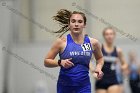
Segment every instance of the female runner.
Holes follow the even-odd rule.
[[[129,54],[129,82],[131,90],[132,93],[140,93],[140,67],[138,66],[140,66],[138,61],[137,58],[136,53],[134,51],[130,51]]]
[[[102,70],[104,74],[103,78],[99,80],[97,80],[95,85],[96,89],[96,93],[122,93],[122,88],[121,83],[123,83],[118,81],[118,76],[116,76],[116,71],[117,73],[116,68],[117,62],[121,62],[121,67],[123,71],[127,69],[128,65],[127,65],[123,55],[122,49],[118,48],[119,47],[114,46],[114,42],[115,36],[116,35],[114,29],[112,27],[108,27],[103,30],[103,36],[105,40],[105,42],[106,43],[102,44],[102,51],[104,58],[104,65]]]
[[[99,41],[93,38],[89,38],[86,34],[85,36],[83,29],[85,28],[86,24],[86,18],[84,13],[75,11],[73,12],[63,9],[62,9],[56,14],[58,15],[54,16],[54,20],[58,21],[62,27],[59,31],[55,32],[56,33],[61,33],[60,38],[57,39],[52,46],[47,55],[44,61],[44,65],[47,67],[59,67],[61,68],[60,71],[57,84],[57,93],[91,93],[91,86],[89,77],[88,72],[89,74],[89,65],[92,54],[94,53],[97,63],[96,68],[94,72],[95,75],[96,73],[96,78],[100,79],[101,78],[103,74],[101,70],[104,63],[103,57],[100,46]],[[67,32],[68,30],[69,32],[69,33],[66,37],[62,37],[63,34]],[[58,53],[61,59],[57,60],[55,58]]]

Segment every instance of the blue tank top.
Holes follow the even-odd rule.
[[[130,65],[130,71],[131,69],[130,76],[130,80],[138,80],[139,79],[138,68],[137,64],[133,63]]]
[[[67,59],[72,58],[71,62],[75,63],[74,64],[74,66],[70,68],[65,68],[61,67],[58,80],[58,84],[61,84],[65,86],[79,86],[87,84],[90,84],[89,75],[88,76],[89,72],[89,63],[92,56],[93,51],[92,48],[89,38],[86,34],[84,38],[84,43],[82,44],[76,44],[73,40],[70,34],[68,34],[67,37],[67,44],[63,52],[61,53],[59,53],[60,59]]]
[[[114,51],[111,53],[107,53],[102,45],[102,51],[104,58],[104,64],[103,69],[102,69],[104,73],[104,77],[107,78],[116,78],[116,63],[118,56],[117,52],[116,47],[114,47]]]

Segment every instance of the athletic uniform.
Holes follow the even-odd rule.
[[[123,76],[121,68],[121,63],[119,62],[117,62],[116,67],[116,75],[117,79],[120,84],[123,84]]]
[[[67,37],[67,43],[66,47],[63,52],[59,54],[61,60],[62,59],[67,59],[72,58],[71,62],[75,63],[74,64],[74,66],[70,68],[65,68],[61,67],[58,80],[57,85],[57,93],[91,93],[91,86],[89,77],[88,73],[89,75],[89,63],[93,52],[91,44],[88,36],[86,34],[84,38],[84,43],[80,45],[81,44],[76,44],[73,40],[70,34],[68,34]]]
[[[138,72],[138,68],[139,69],[137,64],[133,63],[130,65],[130,73],[129,80],[132,93],[140,93],[140,77]]]
[[[117,50],[115,46],[114,49],[112,53],[107,53],[105,50],[103,44],[102,46],[102,51],[104,58],[104,65],[102,69],[102,70],[104,74],[103,78],[101,80],[97,80],[95,85],[96,87],[96,89],[106,89],[112,85],[119,84],[119,82],[116,75],[116,70],[115,66],[116,68],[116,64],[118,57]]]

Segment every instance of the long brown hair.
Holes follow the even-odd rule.
[[[56,15],[57,16],[53,16],[53,20],[57,21],[58,23],[59,21],[59,25],[62,27],[57,31],[53,32],[54,33],[60,34],[59,38],[60,37],[63,36],[68,30],[69,32],[69,28],[70,18],[72,15],[73,14],[79,14],[83,17],[84,21],[84,24],[86,24],[86,19],[87,21],[85,14],[81,12],[75,11],[71,12],[71,11],[64,9],[62,9],[58,11]]]

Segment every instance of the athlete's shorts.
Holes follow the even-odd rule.
[[[57,93],[91,93],[91,85],[90,84],[82,86],[65,86],[58,84],[57,85]]]
[[[108,78],[108,79],[96,81],[95,86],[96,91],[98,89],[108,89],[110,86],[115,85],[119,85],[120,83],[116,80],[112,80]]]

